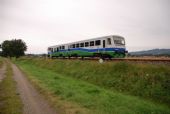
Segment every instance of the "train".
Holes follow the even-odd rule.
[[[81,58],[88,57],[99,57],[104,59],[105,58],[123,58],[125,57],[127,52],[125,42],[125,38],[121,36],[117,35],[108,35],[110,36],[106,36],[89,39],[85,40],[77,41],[75,42],[58,45],[56,45],[48,47],[48,57],[54,58],[61,57],[65,58],[66,57],[70,58],[71,57],[83,57]]]

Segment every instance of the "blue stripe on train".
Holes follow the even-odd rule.
[[[79,50],[83,51],[92,52],[97,52],[100,51],[98,52],[103,51],[111,51],[118,52],[125,53],[125,48],[105,48],[91,49],[77,48],[73,48],[75,49],[63,50],[59,50],[58,52],[62,52],[75,51]],[[58,51],[54,51],[56,52]],[[48,54],[50,54],[49,52]]]

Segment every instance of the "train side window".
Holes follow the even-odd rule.
[[[60,47],[60,51],[62,49],[61,45]]]
[[[94,46],[94,41],[90,41],[90,46]]]
[[[84,47],[84,43],[80,43],[80,47]]]
[[[100,40],[96,40],[95,43],[96,47],[97,46],[101,45],[101,41]]]
[[[110,45],[111,45],[111,38],[107,38],[107,44]]]
[[[62,49],[65,49],[65,46],[62,46]]]
[[[79,44],[76,44],[76,47],[79,48]]]
[[[85,47],[88,47],[89,46],[89,42],[85,42]]]
[[[57,47],[57,53],[59,51],[59,47]]]
[[[75,48],[75,44],[74,45],[73,43],[72,48]]]

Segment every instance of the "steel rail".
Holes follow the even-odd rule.
[[[107,59],[107,58],[103,60],[105,61],[136,61],[136,62],[138,61],[141,62],[139,61],[144,62],[170,62],[170,58],[117,58]],[[82,58],[78,57],[64,58],[60,57],[55,59],[60,59],[65,60],[63,59],[72,60],[90,60],[97,61],[101,58],[95,57],[86,57]]]

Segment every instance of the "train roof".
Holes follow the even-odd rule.
[[[67,45],[76,43],[81,42],[83,42],[91,40],[102,39],[108,37],[115,37],[124,38],[124,37],[117,35],[107,35],[109,36],[104,36],[100,37],[92,38],[84,40],[82,40],[74,42],[67,43],[56,45],[50,46],[47,48],[52,48],[63,45]]]

